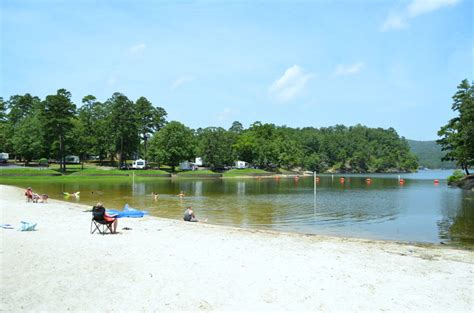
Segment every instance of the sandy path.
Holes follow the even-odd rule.
[[[21,220],[38,223],[38,231],[28,232],[0,228],[1,244],[1,309],[5,311],[274,311],[383,311],[474,311],[474,252],[442,247],[422,247],[398,243],[244,230],[226,227],[191,223],[148,217],[141,219],[120,219],[120,234],[103,236],[89,233],[91,213],[82,212],[91,208],[65,202],[52,200],[47,204],[26,203],[21,189],[9,186],[0,186],[0,224],[7,223],[17,226]],[[133,228],[127,231],[123,227]]]

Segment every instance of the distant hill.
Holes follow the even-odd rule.
[[[456,168],[456,164],[453,162],[442,162],[441,159],[444,156],[445,152],[441,150],[441,146],[436,143],[436,141],[423,141],[407,140],[409,144],[411,151],[417,156],[419,161],[419,165],[425,167],[432,169],[447,168]]]

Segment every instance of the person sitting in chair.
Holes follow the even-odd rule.
[[[118,222],[116,215],[108,215],[105,208],[101,202],[99,202],[92,208],[93,215],[96,220],[100,220],[101,219],[112,224],[112,233],[116,233]]]

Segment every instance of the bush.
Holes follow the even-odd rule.
[[[38,163],[40,166],[48,166],[48,159],[44,158],[41,158]]]
[[[447,180],[448,180],[448,184],[450,184],[456,182],[460,180],[465,176],[463,172],[460,170],[455,170],[453,173],[453,175],[449,176]]]

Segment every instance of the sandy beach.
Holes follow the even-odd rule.
[[[310,236],[263,231],[248,230],[150,217],[119,220],[119,234],[113,235],[90,234],[91,212],[90,207],[51,199],[45,204],[26,203],[23,189],[1,185],[0,190],[0,224],[12,224],[16,229],[1,229],[1,310],[6,312],[37,311],[94,311],[98,312],[143,311],[303,311],[311,312],[354,311],[474,311],[474,252],[442,246],[424,246],[391,242],[319,236]],[[37,222],[37,230],[29,232],[18,231],[20,221]]]

